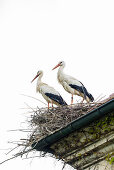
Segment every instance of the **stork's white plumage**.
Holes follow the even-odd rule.
[[[54,89],[54,88],[50,86],[45,83],[42,82],[41,79],[43,75],[43,71],[39,70],[37,73],[37,74],[31,82],[32,82],[38,77],[36,88],[36,92],[37,92],[41,93],[44,98],[48,103],[48,109],[49,107],[49,103],[52,103],[52,108],[53,106],[53,104],[55,104],[59,106],[61,105],[65,106],[63,105],[67,105],[67,104],[63,99],[59,93],[59,92]]]
[[[89,93],[88,92],[87,90],[81,82],[74,78],[68,75],[64,74],[63,70],[65,66],[65,62],[63,61],[59,62],[52,70],[56,69],[58,66],[59,68],[57,75],[58,82],[60,83],[67,92],[72,94],[71,99],[71,104],[73,104],[73,95],[77,95],[82,97],[84,102],[84,98],[87,102],[93,101],[94,100],[93,96]]]

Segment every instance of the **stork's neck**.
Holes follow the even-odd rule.
[[[59,67],[57,75],[58,83],[59,81],[60,85],[63,80],[63,77],[65,77],[65,75],[63,71],[64,67],[65,66],[60,66],[62,67]]]
[[[64,69],[64,65],[62,66],[60,66],[58,70],[58,75],[63,74],[64,74],[63,69]]]
[[[37,86],[41,84],[43,82],[41,81],[42,75],[40,75],[37,80]]]
[[[41,79],[42,77],[42,75],[40,75],[37,80],[36,91],[36,92],[40,91],[40,87],[42,83]]]

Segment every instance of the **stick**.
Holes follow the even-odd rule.
[[[47,104],[36,98],[28,95],[22,94],[20,94],[27,97],[32,98],[39,101],[47,106]]]

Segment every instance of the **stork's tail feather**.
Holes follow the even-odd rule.
[[[94,96],[93,98],[92,93],[91,95],[83,85],[84,95],[85,100],[86,99],[86,95],[90,100],[92,103],[94,100]]]
[[[94,96],[93,98],[92,94],[88,93],[88,95],[87,95],[89,98],[92,103],[94,100]]]
[[[63,99],[62,105],[64,106],[68,105]]]

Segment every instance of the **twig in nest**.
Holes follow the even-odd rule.
[[[43,104],[47,106],[47,104],[36,98],[28,95],[22,94],[21,95],[34,99],[39,101]]]

